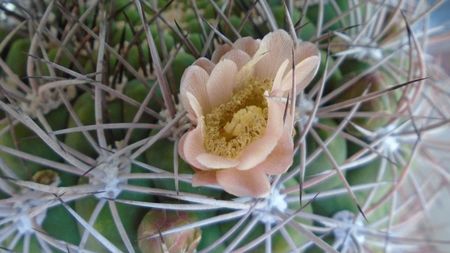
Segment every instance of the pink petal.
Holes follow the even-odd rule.
[[[239,71],[237,75],[236,84],[239,85],[245,84],[248,80],[252,79],[254,76],[255,65],[266,55],[266,52],[261,51],[257,51],[252,57]]]
[[[257,170],[253,170],[242,171],[234,169],[218,170],[216,176],[218,184],[227,192],[236,196],[242,196],[263,197],[267,195],[270,191],[270,183],[267,176],[264,171],[256,169]]]
[[[208,73],[202,68],[196,65],[192,65],[185,70],[182,77],[180,87],[180,100],[184,107],[187,111],[188,115],[191,119],[195,119],[194,112],[187,98],[187,92],[191,93],[197,100],[199,103],[201,108],[205,110],[209,110],[209,103],[207,93],[206,84],[209,77]]]
[[[192,179],[192,184],[195,188],[195,186],[212,185],[217,185],[218,183],[216,177],[216,171],[196,171]]]
[[[278,70],[274,79],[272,87],[272,91],[282,90],[283,85],[282,81],[289,63],[289,61],[287,58],[281,65]]]
[[[251,169],[265,160],[273,150],[279,141],[282,135],[284,129],[283,124],[283,118],[285,106],[285,103],[277,101],[278,100],[267,98],[268,108],[268,119],[267,126],[265,132],[262,137],[256,140],[250,144],[244,149],[239,157],[240,162],[236,169],[243,170],[247,170]]]
[[[288,110],[286,114],[284,126],[284,131],[290,132],[291,136],[294,134],[294,122],[295,118],[294,115],[291,110],[293,109],[290,107],[286,110]]]
[[[236,81],[237,85],[246,83],[249,78],[253,78],[253,73],[254,65],[264,56],[265,52],[260,52],[256,54],[260,44],[260,40],[256,40],[249,37],[239,39],[235,41],[233,45],[234,49],[239,50],[246,52],[250,57],[251,55],[250,59],[244,64],[239,64],[239,70]]]
[[[223,169],[235,167],[239,162],[240,161],[234,159],[230,159],[216,155],[208,153],[204,153],[197,156],[197,161],[205,167],[212,169]]]
[[[203,110],[201,106],[196,98],[192,93],[188,92],[186,94],[187,99],[192,110],[196,118],[197,119],[203,116]]]
[[[209,100],[211,107],[213,108],[227,101],[231,98],[235,82],[237,71],[237,67],[235,63],[230,60],[224,59],[219,62],[214,68],[208,81],[206,86]]]
[[[320,58],[317,56],[312,56],[305,59],[299,63],[295,67],[294,84],[296,85],[296,89],[297,93],[303,90],[312,80],[316,74],[318,70],[320,63]],[[288,72],[283,79],[281,87],[280,86],[281,90],[288,91],[292,88],[292,69],[288,71]]]
[[[232,49],[232,46],[227,44],[222,45],[218,46],[217,46],[215,50],[212,55],[211,60],[214,63],[218,63],[221,59],[223,55]]]
[[[178,148],[178,153],[180,157],[184,160],[186,160],[185,156],[184,155],[184,143],[188,133],[185,133],[179,140],[177,150]]]
[[[294,148],[292,133],[291,131],[284,131],[282,137],[272,152],[267,158],[267,159],[255,167],[264,171],[270,175],[278,175],[286,172],[288,168],[292,165]]]
[[[320,56],[320,53],[316,45],[310,42],[299,42],[296,47],[294,51],[294,64],[296,65],[305,59],[311,56]]]
[[[245,52],[241,50],[237,49],[232,49],[225,54],[223,55],[222,60],[224,59],[228,59],[233,61],[237,65],[238,69],[241,69],[246,63],[250,61],[251,57]]]
[[[212,71],[215,65],[215,64],[208,59],[204,57],[200,57],[202,58],[197,59],[193,64],[198,66],[202,68],[209,74],[211,74]]]
[[[203,133],[202,135],[203,127],[203,123],[204,122],[200,121],[196,128],[192,130],[185,134],[186,136],[183,142],[183,148],[182,146],[183,151],[184,159],[187,162],[192,166],[196,168],[204,170],[209,169],[200,163],[196,159],[197,156],[206,152],[203,145]]]
[[[260,46],[259,51],[266,53],[262,59],[255,65],[255,73],[258,78],[263,79],[268,79],[273,80],[279,68],[283,62],[287,59],[291,59],[292,57],[293,42],[291,38],[288,33],[283,30],[277,30],[266,35],[263,39]]]
[[[237,40],[233,43],[234,48],[239,49],[247,53],[249,56],[253,56],[259,48],[260,44],[260,40],[256,40],[250,37],[244,37]]]

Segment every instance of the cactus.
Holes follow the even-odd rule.
[[[429,35],[427,19],[440,2],[429,4],[424,1],[389,1],[385,2],[336,0],[324,1],[291,1],[287,0],[233,1],[220,0],[142,1],[133,0],[93,1],[0,1],[0,248],[7,251],[38,252],[402,252],[438,252],[438,246],[449,243],[429,235],[421,226],[429,223],[431,207],[441,186],[447,186],[449,171],[434,151],[443,148],[448,151],[448,140],[435,141],[430,135],[445,130],[448,116],[448,94],[436,78],[428,79],[428,73],[438,78],[443,71],[424,55],[424,44]],[[281,30],[292,38],[293,44],[319,53],[317,73],[306,88],[296,97],[265,93],[262,98],[273,96],[285,104],[283,122],[292,122],[292,161],[285,172],[269,176],[269,193],[261,196],[237,196],[216,183],[216,176],[206,185],[198,186],[198,178],[211,172],[200,166],[193,166],[181,144],[200,120],[182,95],[185,91],[180,85],[186,78],[187,69],[195,65],[209,78],[222,55],[236,45],[235,41],[247,37],[262,41],[268,33]],[[238,127],[230,123],[222,130],[231,137]],[[259,54],[246,47],[249,58]],[[256,116],[247,128],[261,120]],[[286,60],[294,58],[294,47]],[[251,117],[242,112],[241,121]],[[260,101],[252,97],[253,108]],[[295,66],[285,65],[286,73]],[[228,122],[236,121],[232,113]]]

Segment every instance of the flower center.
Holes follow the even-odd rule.
[[[263,92],[271,88],[272,82],[268,80],[261,81],[251,80],[246,85],[236,90],[229,101],[216,107],[209,113],[205,115],[205,130],[204,147],[209,152],[223,157],[234,158],[238,156],[244,148],[263,134],[266,128],[268,115],[267,103]]]

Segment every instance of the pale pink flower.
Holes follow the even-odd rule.
[[[217,184],[227,192],[237,196],[246,196],[261,197],[267,195],[270,190],[269,176],[282,174],[291,166],[293,159],[293,112],[288,104],[288,97],[292,98],[293,80],[292,68],[294,64],[294,80],[296,93],[302,91],[314,77],[320,64],[319,52],[314,44],[306,42],[300,42],[295,46],[290,36],[282,29],[267,34],[261,41],[248,37],[238,39],[232,46],[226,45],[219,46],[212,55],[212,59],[200,58],[191,66],[186,69],[181,80],[180,99],[191,121],[196,127],[182,136],[178,149],[182,158],[195,168],[193,185]]]

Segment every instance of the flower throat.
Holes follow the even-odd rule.
[[[267,102],[264,96],[264,92],[271,89],[272,82],[268,80],[262,81],[250,80],[246,85],[236,90],[230,100],[222,104],[215,108],[209,113],[205,115],[205,129],[204,148],[209,152],[221,156],[229,158],[235,158],[252,142],[260,137],[266,129],[268,114]]]

